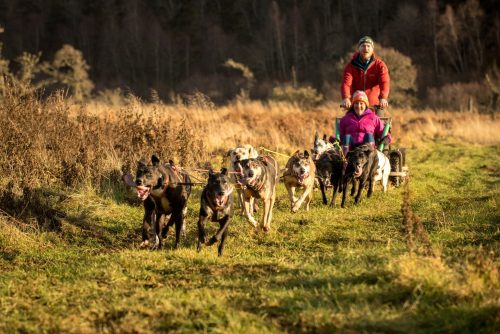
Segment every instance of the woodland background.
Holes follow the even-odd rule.
[[[394,105],[419,107],[423,105],[438,109],[495,111],[498,103],[500,76],[496,61],[500,48],[500,19],[497,0],[440,1],[338,0],[296,1],[241,0],[149,1],[0,0],[0,41],[4,47],[0,50],[0,73],[12,72],[44,87],[48,91],[67,85],[76,96],[108,96],[112,93],[132,93],[137,96],[170,102],[200,92],[219,104],[242,96],[254,99],[266,99],[293,94],[288,89],[307,88],[316,101],[339,100],[339,84],[341,70],[355,48],[355,44],[362,35],[371,35],[377,43],[376,52],[388,62],[394,82],[392,100]],[[41,65],[25,72],[27,64]]]

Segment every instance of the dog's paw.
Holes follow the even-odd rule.
[[[263,226],[262,228],[265,233],[269,233],[270,229],[270,227],[268,226]]]
[[[247,221],[255,228],[259,227],[258,226],[258,224],[256,220],[253,217],[249,217],[251,218]]]
[[[144,240],[144,242],[143,240],[139,246],[139,248],[143,249],[148,247],[149,246],[149,242],[148,240]]]
[[[294,213],[295,213],[299,210],[300,206],[300,204],[299,206],[297,202],[292,208],[291,210],[293,214]]]

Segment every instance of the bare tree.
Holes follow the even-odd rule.
[[[456,72],[463,73],[465,69],[465,65],[462,42],[463,30],[462,24],[456,16],[455,12],[451,5],[447,5],[444,14],[439,17],[439,29],[437,34],[438,44],[447,56]]]

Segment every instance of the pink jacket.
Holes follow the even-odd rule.
[[[359,118],[354,111],[350,110],[346,114],[340,121],[339,128],[340,138],[342,145],[349,145],[350,147],[354,147],[364,143],[371,143],[375,147],[376,142],[382,137],[384,126],[383,122],[380,119],[371,109],[367,109]],[[390,133],[387,133],[390,143],[392,140]],[[346,135],[350,135],[350,140],[346,139]]]

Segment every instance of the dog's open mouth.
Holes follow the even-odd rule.
[[[309,173],[305,173],[301,175],[299,175],[298,174],[297,179],[300,184],[303,184],[308,177],[309,177]]]
[[[362,168],[356,168],[355,172],[354,173],[354,177],[356,177],[356,178],[361,176],[362,172]]]
[[[141,200],[145,200],[149,195],[150,193],[150,189],[149,187],[141,186],[136,186],[136,191],[138,196]]]

